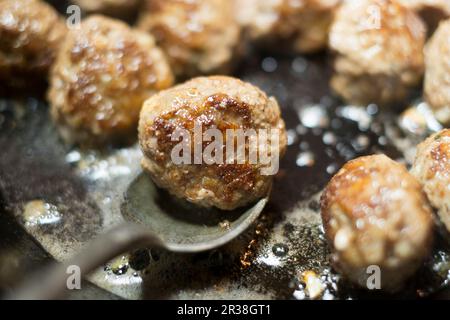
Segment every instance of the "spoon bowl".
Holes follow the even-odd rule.
[[[122,207],[122,214],[125,220],[142,226],[159,238],[168,250],[176,252],[199,252],[219,247],[235,238],[251,225],[259,216],[267,202],[267,198],[263,198],[253,205],[231,211],[226,211],[213,208],[202,208],[181,199],[176,199],[165,191],[157,188],[153,182],[147,174],[143,173],[132,182],[127,191]]]
[[[264,198],[249,207],[232,211],[225,211],[201,208],[180,199],[175,199],[162,190],[158,189],[146,174],[140,174],[130,185],[125,195],[125,200],[121,206],[124,222],[96,238],[77,255],[64,263],[51,265],[45,270],[39,272],[6,299],[54,299],[61,298],[66,291],[67,271],[69,267],[77,266],[82,275],[87,275],[97,268],[105,264],[116,256],[137,248],[160,248],[179,253],[192,253],[204,251],[220,247],[235,238],[248,228],[259,216],[268,200]]]

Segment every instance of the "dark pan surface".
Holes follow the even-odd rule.
[[[436,293],[447,287],[450,277],[450,251],[448,241],[439,233],[432,257],[399,294],[390,297],[377,292],[366,292],[353,288],[335,273],[328,262],[328,251],[321,226],[318,198],[322,189],[336,171],[347,161],[357,156],[382,152],[395,159],[408,163],[412,145],[418,137],[406,137],[397,126],[398,114],[371,106],[364,108],[343,105],[330,94],[328,87],[329,72],[326,55],[308,57],[255,55],[240,66],[235,75],[257,85],[279,100],[289,133],[289,147],[278,174],[270,201],[255,227],[220,249],[199,254],[180,254],[144,249],[119,257],[90,276],[91,282],[123,298],[233,298],[309,299],[301,274],[306,271],[314,271],[325,289],[318,298],[330,299],[345,298],[416,298]],[[129,185],[141,172],[139,161],[141,154],[137,146],[99,151],[83,151],[66,146],[61,142],[48,114],[48,107],[43,99],[22,94],[20,98],[0,99],[0,193],[2,197],[2,210],[15,220],[12,229],[21,227],[27,232],[18,234],[1,226],[2,243],[19,242],[32,237],[38,245],[28,246],[20,254],[51,256],[58,260],[67,259],[96,235],[122,220],[121,206]],[[0,250],[0,261],[9,250]],[[36,210],[44,214],[35,216]]]

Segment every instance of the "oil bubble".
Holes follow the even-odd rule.
[[[272,250],[273,254],[278,257],[283,257],[287,255],[289,250],[288,246],[284,244],[280,243],[276,243],[278,244],[273,245]]]
[[[58,209],[55,205],[45,202],[41,200],[34,200],[27,203],[24,207],[23,216],[25,221],[25,225],[29,227],[30,226],[45,225],[54,224],[60,221],[63,215],[58,211]]]
[[[328,126],[329,122],[329,118],[323,106],[319,105],[309,105],[305,106],[298,111],[298,115],[301,122],[305,127],[312,128],[323,128]]]
[[[314,165],[315,163],[315,158],[313,153],[308,151],[297,154],[298,155],[296,161],[297,166],[302,167],[310,167]]]
[[[261,65],[262,69],[266,72],[271,73],[277,70],[278,66],[278,64],[277,60],[272,57],[267,57],[265,58],[264,58]]]

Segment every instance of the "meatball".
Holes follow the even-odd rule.
[[[284,122],[281,117],[279,105],[273,97],[268,98],[265,93],[252,85],[233,78],[221,76],[196,78],[155,95],[146,101],[141,112],[139,126],[139,141],[144,155],[142,166],[150,175],[158,186],[166,189],[174,195],[204,207],[215,207],[225,210],[231,210],[248,204],[268,195],[271,187],[273,174],[276,174],[278,157],[284,154],[287,142]],[[209,140],[205,136],[211,129],[219,130],[219,136],[215,135],[213,140],[216,147],[208,159],[208,148],[212,145],[201,141]],[[239,140],[239,130],[246,135],[253,130],[257,133],[256,145],[250,143],[251,137]],[[183,141],[187,147],[182,151],[174,151]],[[177,136],[183,131],[188,132],[181,143]],[[262,154],[268,155],[272,163],[261,161]],[[251,160],[250,153],[259,154],[258,161]],[[174,158],[174,154],[182,154],[184,161],[179,161]],[[239,157],[239,150],[245,151],[245,157]],[[275,169],[271,172],[263,172],[270,166]],[[263,130],[267,136],[260,134]],[[196,144],[199,152],[195,152]],[[200,139],[195,140],[196,134]]]
[[[280,0],[233,0],[236,2],[238,19],[251,40],[273,47],[281,47],[284,49],[290,49],[300,53],[311,53],[325,48],[327,43],[329,28],[333,19],[334,13],[338,6],[341,0],[308,0],[304,1]]]
[[[140,0],[94,0],[96,1],[88,0],[72,0],[72,2],[80,7],[84,11],[88,13],[99,13],[116,17],[122,17],[127,18],[133,15],[137,10],[139,6]]]
[[[41,82],[47,78],[49,69],[53,62],[60,43],[66,32],[65,26],[55,10],[47,4],[38,0],[2,0],[0,3],[0,84],[12,87],[23,87],[31,83],[37,82]]]
[[[415,13],[392,0],[349,0],[344,2],[338,11],[330,32],[329,45],[334,55],[334,74],[331,80],[331,85],[335,92],[347,102],[352,104],[365,105],[369,103],[375,103],[382,106],[400,102],[408,96],[410,89],[420,83],[424,69],[423,49],[426,36],[424,24]]]
[[[240,28],[238,23],[234,18],[233,7],[230,0],[146,0],[146,9],[142,15],[138,24],[141,29],[148,31],[155,36],[158,44],[164,49],[168,56],[172,67],[176,75],[183,78],[207,74],[217,73],[224,74],[230,72],[233,60],[238,52],[240,45]]]
[[[428,33],[431,35],[439,25],[439,22],[449,17],[450,17],[450,0],[399,0],[403,5],[417,12],[426,23],[428,28]]]
[[[424,94],[427,102],[433,111],[436,118],[444,125],[450,125],[450,40],[450,20],[441,23],[438,29],[428,43],[425,50],[425,63],[426,67],[424,85]]]
[[[381,270],[381,289],[391,291],[398,289],[403,282],[416,271],[430,251],[433,232],[433,220],[431,210],[418,182],[403,166],[383,155],[374,155],[355,159],[347,163],[330,181],[321,198],[321,210],[324,228],[328,242],[332,250],[332,259],[337,269],[355,284],[365,288],[368,277],[367,268],[376,264]]]
[[[62,136],[68,143],[78,143],[82,145],[98,145],[113,142],[130,142],[135,135],[140,110],[143,102],[156,92],[171,86],[173,82],[173,75],[162,51],[156,46],[153,38],[148,34],[132,30],[124,23],[100,16],[92,16],[82,22],[80,28],[70,30],[62,45],[51,73],[51,85],[48,96],[51,104],[51,113],[59,128]]]
[[[433,207],[437,209],[437,213],[449,232],[450,230],[450,129],[446,129],[433,135],[427,139],[418,146],[417,153],[411,172],[421,183],[426,194]]]

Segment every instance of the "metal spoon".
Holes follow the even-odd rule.
[[[267,198],[262,199],[250,207],[228,212],[214,209],[203,209],[181,200],[176,200],[165,192],[157,188],[146,174],[141,174],[131,184],[127,190],[122,208],[122,214],[126,222],[110,230],[97,238],[76,256],[69,261],[51,266],[33,277],[11,295],[8,299],[52,299],[61,298],[66,290],[68,276],[67,271],[69,266],[79,266],[82,275],[86,275],[115,257],[136,248],[159,248],[180,253],[192,253],[204,251],[219,247],[229,242],[248,228],[259,216],[267,202]]]

